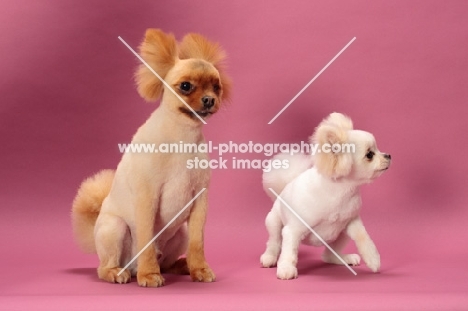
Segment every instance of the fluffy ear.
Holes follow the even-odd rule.
[[[169,70],[173,67],[177,59],[178,52],[177,43],[173,34],[167,34],[158,29],[148,29],[146,32],[145,37],[139,48],[142,57],[154,71],[155,71],[164,79]],[[147,101],[152,101],[156,100],[162,95],[164,88],[162,83],[144,64],[140,64],[136,72],[135,77],[139,94]]]
[[[195,58],[202,59],[211,63],[216,67],[222,64],[226,57],[225,53],[219,45],[219,44],[211,42],[201,35],[193,33],[186,35],[183,39],[180,44],[180,59],[184,59]]]
[[[333,112],[321,123],[335,126],[344,130],[351,130],[353,129],[353,125],[352,120],[348,117],[340,113],[334,112]]]
[[[201,35],[193,33],[185,35],[179,46],[180,51],[179,56],[180,59],[184,59],[195,58],[202,59],[213,64],[218,71],[220,75],[223,92],[222,99],[227,101],[230,97],[232,84],[231,80],[225,71],[226,52],[220,47],[218,43],[211,42]]]
[[[314,134],[311,138],[311,142],[319,145],[320,152],[317,152],[314,156],[314,165],[320,174],[332,178],[338,178],[346,176],[351,172],[353,161],[352,155],[348,153],[344,153],[340,150],[336,151],[333,147],[335,144],[341,146],[347,142],[348,136],[346,130],[329,123],[329,118],[323,121],[317,128]],[[324,148],[325,145],[328,148]]]

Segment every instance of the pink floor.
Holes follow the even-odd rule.
[[[259,255],[263,250],[266,234],[262,224],[262,214],[267,212],[270,202],[265,198],[249,204],[259,210],[250,216],[232,210],[249,203],[243,199],[230,202],[214,195],[207,231],[207,257],[217,275],[217,282],[210,284],[194,283],[186,276],[166,275],[166,286],[159,288],[139,288],[134,279],[130,284],[120,285],[104,283],[97,278],[95,270],[97,263],[96,255],[82,255],[72,241],[66,200],[62,199],[25,198],[9,201],[13,204],[35,206],[27,212],[13,211],[3,216],[0,227],[2,231],[1,240],[3,247],[2,264],[4,270],[0,287],[0,310],[7,310],[148,310],[163,306],[178,310],[316,310],[466,310],[468,303],[468,279],[465,219],[452,216],[442,221],[433,209],[424,217],[399,209],[394,213],[390,199],[376,204],[376,209],[365,210],[363,217],[381,253],[382,261],[382,272],[374,275],[364,266],[356,267],[357,277],[343,267],[320,263],[318,248],[301,247],[298,279],[289,281],[276,280],[275,269],[259,268]],[[223,191],[224,186],[214,186],[213,193]],[[378,196],[365,193],[369,203]],[[64,207],[61,212],[57,212],[59,205]]]
[[[168,1],[50,0],[46,1],[4,0],[0,12],[0,189],[0,310],[9,310],[259,310],[468,310],[468,192],[468,146],[466,142],[468,107],[468,2],[463,0],[385,1],[358,0],[346,1],[209,1]],[[382,271],[375,275],[364,266],[357,267],[355,277],[345,267],[322,264],[319,248],[300,248],[298,280],[277,281],[274,269],[260,269],[259,256],[263,252],[267,236],[263,223],[272,204],[261,188],[261,170],[213,169],[206,237],[207,258],[218,277],[213,284],[192,283],[187,276],[167,275],[164,288],[140,288],[135,281],[125,285],[106,284],[96,278],[97,256],[82,254],[73,241],[69,213],[75,192],[82,179],[103,168],[115,168],[120,158],[116,144],[126,143],[158,104],[146,104],[136,94],[132,76],[137,61],[116,37],[121,36],[133,47],[137,47],[146,28],[157,27],[174,33],[180,39],[186,32],[199,32],[222,44],[229,56],[229,66],[234,85],[232,102],[210,120],[204,130],[207,138],[215,143],[294,142],[306,140],[320,120],[333,111],[349,114],[356,127],[374,133],[381,150],[392,154],[392,167],[374,183],[363,188],[363,221],[381,253]],[[356,40],[271,126],[266,123],[354,36]],[[225,158],[265,159],[266,155],[226,154]]]

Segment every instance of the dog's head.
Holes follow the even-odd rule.
[[[197,34],[187,34],[178,45],[172,34],[167,34],[157,29],[148,29],[140,48],[140,55],[148,64],[200,117],[205,118],[219,110],[221,102],[229,98],[231,83],[229,78],[226,74],[224,66],[225,54],[218,44],[210,42],[202,36]],[[136,80],[139,94],[148,101],[154,101],[163,96],[169,99],[167,104],[171,105],[170,109],[196,120],[198,119],[188,107],[173,94],[148,67],[141,63],[136,73]]]
[[[367,183],[380,176],[383,172],[389,168],[391,161],[391,156],[378,150],[374,136],[370,133],[359,130],[354,130],[351,119],[339,113],[333,113],[320,123],[311,139],[313,144],[318,144],[318,151],[314,156],[315,166],[319,173],[323,175],[336,180],[342,178],[359,183]]]

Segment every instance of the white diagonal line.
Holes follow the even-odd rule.
[[[167,229],[184,211],[206,190],[206,188],[202,188],[182,209],[182,210],[177,213],[157,234],[153,237],[153,239],[148,242],[130,261],[119,271],[117,275],[120,276],[120,274],[132,264],[149,246]]]
[[[193,108],[186,103],[173,89],[156,71],[152,69],[146,61],[128,45],[124,39],[119,36],[118,35],[118,39],[136,56],[153,74],[171,91],[182,103],[184,103],[187,107],[202,123],[206,125],[207,123],[195,112]]]
[[[272,189],[272,188],[268,188],[281,202],[282,203],[296,216],[316,237],[316,238],[330,250],[343,264],[345,266],[356,276],[357,274],[337,253],[315,232],[295,211]]]
[[[277,118],[304,92],[327,68],[343,53],[356,38],[355,36],[334,58],[326,64],[324,68],[318,73],[300,90],[298,94],[291,99],[282,109],[282,110],[277,113],[276,116],[269,121],[268,124],[272,124],[275,120]]]

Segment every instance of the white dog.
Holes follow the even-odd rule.
[[[312,158],[299,154],[291,156],[283,154],[275,156],[283,159],[289,159],[290,169],[286,170],[278,169],[264,174],[263,179],[264,190],[276,201],[266,219],[266,225],[269,235],[266,250],[260,259],[263,268],[277,265],[277,276],[280,280],[297,278],[297,256],[299,243],[317,246],[323,245],[296,216],[273,195],[269,188],[273,189],[323,240],[332,247],[348,265],[359,265],[361,258],[358,254],[341,254],[342,250],[350,238],[355,241],[358,251],[366,264],[374,273],[380,270],[380,256],[375,245],[367,233],[359,215],[361,200],[359,189],[361,185],[371,182],[389,168],[391,158],[389,154],[381,153],[378,149],[373,135],[367,132],[353,129],[352,121],[347,117],[338,113],[332,113],[329,117],[322,121],[312,137],[312,143],[317,144],[322,152],[316,153]],[[321,258],[328,263],[343,264],[331,251],[326,248]],[[341,148],[323,148],[323,147],[339,146]]]

